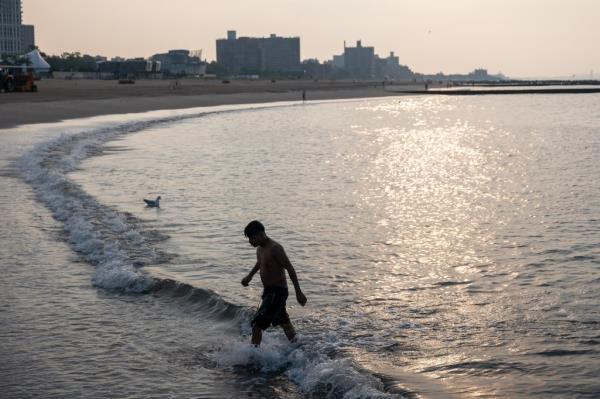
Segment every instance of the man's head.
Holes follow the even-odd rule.
[[[263,224],[256,220],[253,220],[248,224],[244,230],[244,234],[249,240],[250,244],[254,247],[260,246],[264,244],[267,238]]]

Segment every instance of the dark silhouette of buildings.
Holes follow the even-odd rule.
[[[161,72],[167,75],[188,76],[201,76],[205,74],[206,70],[206,63],[202,62],[199,55],[191,54],[189,50],[183,49],[177,49],[175,50],[170,50],[166,53],[155,54],[151,58],[152,61],[159,63]]]
[[[468,76],[474,80],[484,80],[489,79],[489,75],[487,70],[482,68],[478,68],[480,69],[476,69],[470,73],[469,74]]]
[[[21,0],[0,0],[0,55],[7,55],[12,56],[26,53],[35,48],[34,25],[22,25],[22,9]]]
[[[35,30],[33,25],[21,25],[21,44],[22,52],[27,53],[35,48]]]
[[[355,47],[348,47],[344,46],[344,69],[349,73],[352,78],[359,79],[372,79],[375,75],[375,58],[374,47],[363,47],[361,42],[359,39]]]
[[[333,72],[331,62],[324,63],[320,63],[317,59],[308,59],[302,61],[303,76],[306,78],[318,80],[321,79],[329,79],[333,77]]]
[[[149,77],[153,71],[152,70],[153,65],[151,61],[146,60],[142,58],[134,58],[136,59],[125,60],[117,59],[109,61],[105,61],[97,63],[97,71],[100,77],[110,79],[115,78],[119,79],[124,78],[142,78]]]
[[[0,54],[16,55],[22,52],[21,33],[22,15],[21,0],[0,0]]]
[[[385,58],[380,58],[376,54],[375,69],[375,75],[377,78],[392,79],[390,80],[399,79],[411,79],[414,77],[414,73],[406,66],[399,64],[399,57],[395,56],[394,52],[390,52],[389,56]]]
[[[216,40],[217,56],[217,62],[231,74],[297,74],[301,72],[300,55],[300,37],[279,37],[273,34],[266,38],[237,37],[235,31],[227,31],[227,39],[220,39]]]

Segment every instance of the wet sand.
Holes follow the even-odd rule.
[[[144,112],[154,110],[175,109],[232,104],[259,103],[281,101],[300,101],[302,97],[302,90],[306,90],[307,100],[339,99],[390,96],[401,95],[396,85],[392,93],[379,82],[325,81],[304,81],[300,80],[271,82],[270,80],[246,81],[233,81],[227,84],[217,80],[139,80],[132,84],[121,84],[113,80],[73,80],[45,79],[37,82],[39,91],[35,93],[0,93],[0,130],[26,124],[41,123],[101,115]],[[421,89],[420,85],[407,84],[399,87],[403,90],[412,90]]]

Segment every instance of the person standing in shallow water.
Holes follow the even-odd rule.
[[[252,246],[257,248],[257,262],[248,275],[240,283],[246,288],[256,272],[260,271],[260,275],[263,286],[262,302],[252,320],[252,336],[251,341],[253,345],[259,346],[262,339],[262,331],[267,329],[271,325],[275,326],[280,325],[289,340],[294,343],[296,337],[296,333],[287,313],[286,308],[286,302],[288,295],[288,289],[285,271],[287,271],[294,286],[298,303],[303,306],[307,303],[307,299],[301,290],[296,273],[283,248],[280,244],[270,238],[266,235],[264,226],[259,221],[253,220],[246,226],[244,233]]]

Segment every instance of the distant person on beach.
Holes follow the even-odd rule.
[[[302,91],[302,102],[304,103],[306,100],[306,91],[304,88]]]
[[[300,288],[296,273],[282,246],[267,236],[263,225],[259,221],[253,220],[246,226],[244,233],[252,246],[257,248],[257,260],[255,265],[248,275],[242,279],[241,284],[246,287],[250,282],[255,274],[259,271],[263,287],[262,302],[251,323],[252,327],[252,336],[251,341],[253,345],[259,346],[262,339],[262,331],[267,329],[271,325],[275,326],[280,325],[290,342],[295,342],[296,333],[287,313],[286,308],[286,302],[288,295],[288,289],[285,271],[286,269],[294,286],[298,303],[303,306],[307,303],[307,299]]]

